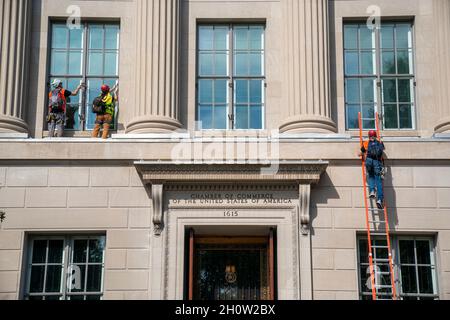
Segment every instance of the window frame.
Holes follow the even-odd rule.
[[[66,26],[65,20],[54,19],[49,22],[48,41],[48,50],[47,57],[48,65],[46,77],[47,78],[45,111],[45,115],[48,115],[48,94],[50,87],[51,79],[56,78],[67,80],[80,79],[80,83],[84,83],[87,87],[79,92],[79,102],[71,102],[66,104],[69,106],[74,106],[78,105],[78,109],[74,113],[74,121],[78,124],[79,128],[64,128],[64,132],[81,133],[92,132],[95,128],[88,128],[89,117],[90,113],[89,110],[90,106],[87,98],[89,93],[88,80],[105,79],[113,79],[117,84],[120,79],[120,63],[121,41],[121,21],[113,20],[98,21],[94,20],[83,20],[80,22],[83,33],[82,45],[81,50],[82,54],[81,69],[81,75],[71,75],[70,73],[60,74],[52,74],[52,64],[53,44],[53,26],[60,25]],[[117,39],[117,53],[117,76],[99,75],[89,75],[89,70],[90,52],[96,52],[101,49],[89,49],[90,34],[89,30],[91,25],[98,26],[114,26],[118,28]],[[106,41],[106,37],[104,34],[103,43],[103,47],[101,50],[103,54],[103,69],[105,64],[105,54],[114,49],[107,49],[105,45]],[[116,131],[118,126],[117,111],[117,105],[116,110],[112,131]],[[68,52],[73,51],[70,47],[70,34],[69,32],[68,42],[69,46],[63,49],[59,48],[59,50],[64,50]],[[68,64],[70,59],[67,59],[67,72],[69,72]],[[45,128],[47,128],[47,123],[45,123]],[[78,98],[78,96],[70,98]]]
[[[32,235],[27,239],[28,246],[26,256],[26,268],[25,287],[23,293],[23,300],[30,300],[30,297],[42,297],[42,300],[47,300],[48,297],[59,297],[59,301],[71,300],[72,295],[82,297],[84,301],[89,296],[100,296],[100,300],[102,300],[104,296],[104,282],[106,267],[105,269],[106,248],[106,235],[102,234],[91,234],[81,235]],[[70,292],[67,286],[67,282],[70,276],[69,274],[69,269],[72,264],[74,243],[75,240],[96,240],[103,241],[105,245],[103,250],[102,263],[94,263],[92,264],[87,261],[83,264],[88,265],[102,265],[101,278],[101,292]],[[63,240],[63,255],[62,272],[60,288],[60,292],[48,293],[45,291],[48,264],[47,260],[48,252],[48,242],[53,240]],[[35,293],[30,293],[31,277],[31,270],[34,265],[32,261],[35,241],[47,241],[46,254],[46,264],[40,263],[36,265],[45,265],[44,273],[43,292]],[[85,284],[87,281],[87,277],[85,277]]]
[[[350,49],[358,53],[358,69],[361,65],[361,51],[370,49],[361,49],[359,31],[361,25],[366,25],[366,22],[356,20],[343,20],[343,27],[342,38],[343,48],[343,69],[344,81],[343,85],[344,89],[345,127],[346,131],[353,132],[359,130],[358,128],[350,128],[348,118],[348,105],[356,104],[347,101],[347,79],[358,79],[361,85],[361,79],[375,79],[374,88],[376,92],[374,96],[374,112],[378,112],[381,123],[380,128],[386,132],[407,132],[416,131],[418,123],[417,118],[417,95],[416,56],[415,21],[412,19],[401,19],[395,20],[390,19],[382,20],[380,27],[374,27],[375,47],[371,49],[375,55],[373,62],[375,71],[375,74],[363,74],[358,72],[358,74],[347,74],[346,66],[346,53],[349,49],[345,48],[345,26],[358,26],[358,30],[357,49]],[[410,61],[410,74],[398,74],[398,67],[397,52],[406,49],[397,47],[397,37],[396,26],[407,23],[410,27],[411,37],[411,47],[406,50],[411,50]],[[383,87],[383,79],[395,80],[397,101],[394,103],[386,103],[389,105],[396,105],[397,111],[397,128],[386,128],[385,115],[385,105]],[[394,25],[394,39],[393,48],[396,73],[392,74],[384,74],[382,61],[383,57],[383,52],[387,50],[382,47],[382,35],[381,31],[382,27],[388,25]],[[399,100],[398,80],[409,80],[411,81],[410,89],[411,102],[403,103]],[[400,111],[401,104],[408,104],[411,108],[410,113],[412,128],[401,128]],[[359,100],[360,111],[364,103],[361,98],[362,90],[360,86],[360,102]],[[364,128],[363,130],[377,129],[375,128]],[[373,121],[373,119],[367,119],[366,120]]]
[[[267,90],[266,46],[267,42],[266,37],[266,29],[267,27],[265,22],[238,22],[234,23],[214,22],[201,22],[196,24],[196,77],[195,112],[195,116],[196,126],[195,130],[208,131],[262,131],[266,129]],[[228,27],[228,47],[227,68],[228,74],[225,76],[210,75],[208,76],[200,75],[200,54],[202,50],[200,48],[200,27],[221,27]],[[262,50],[255,50],[261,52],[261,62],[262,76],[241,76],[235,75],[235,55],[240,50],[235,50],[234,39],[234,31],[235,27],[242,27],[244,26],[250,27],[253,26],[258,26],[263,28]],[[200,104],[199,93],[201,80],[212,80],[213,84],[217,80],[224,80],[228,82],[227,95],[227,102],[226,129],[220,129],[214,128],[210,129],[206,129],[199,127],[200,119]],[[261,100],[261,129],[240,129],[236,128],[236,107],[239,103],[235,103],[236,82],[240,80],[244,80],[248,81],[257,80],[261,81],[262,85]],[[252,103],[246,103],[250,111]],[[216,53],[216,50],[211,51]],[[250,116],[248,120],[250,123]],[[251,49],[246,51],[252,51]]]
[[[432,235],[428,236],[424,235],[391,235],[392,253],[396,290],[397,288],[397,298],[401,299],[408,298],[416,298],[417,300],[430,298],[434,300],[440,300],[438,277],[436,250],[436,238]],[[414,241],[415,263],[413,264],[407,264],[415,267],[416,271],[416,284],[419,291],[419,277],[417,268],[421,266],[431,267],[432,282],[434,293],[432,294],[416,293],[418,294],[403,293],[402,276],[401,272],[400,249],[400,241],[404,240]],[[357,262],[359,299],[361,299],[365,296],[371,296],[371,294],[364,293],[361,286],[363,285],[362,281],[361,268],[362,266],[361,261],[360,250],[362,250],[361,245],[361,241],[367,241],[367,235],[359,234],[357,237]],[[428,241],[430,248],[430,265],[417,264],[417,254],[416,241]],[[372,237],[372,241],[377,240],[386,241],[385,237],[378,236]],[[366,252],[368,248],[362,248]]]

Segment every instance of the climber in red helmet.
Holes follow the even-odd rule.
[[[108,139],[109,130],[114,121],[115,109],[117,98],[115,93],[117,85],[112,89],[107,85],[105,84],[101,86],[101,95],[96,98],[93,103],[92,111],[96,114],[96,118],[95,127],[92,136],[95,138],[97,138],[100,132],[102,125],[103,129],[102,139]]]
[[[380,210],[384,208],[384,198],[382,178],[384,169],[383,162],[383,155],[385,148],[384,144],[378,138],[377,132],[372,129],[369,133],[369,140],[364,142],[361,151],[360,156],[364,156],[365,158],[366,169],[368,178],[369,190],[371,199],[377,198],[377,206]]]

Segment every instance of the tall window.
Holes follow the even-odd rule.
[[[439,298],[437,289],[436,270],[436,266],[433,240],[426,237],[393,237],[392,246],[398,295],[404,300],[434,300]],[[359,238],[359,266],[360,294],[362,299],[371,299],[372,295],[368,256],[367,247],[368,249],[367,238]],[[377,283],[383,286],[388,286],[391,284],[390,279],[388,256],[388,249],[382,248],[387,246],[386,239],[376,238],[373,239],[373,246],[377,247],[373,253],[374,259],[386,260],[386,262],[377,265]],[[379,293],[386,292],[385,298],[389,299],[393,297],[389,296],[390,289],[379,289]]]
[[[380,29],[369,29],[366,24],[346,23],[344,27],[345,85],[346,119],[346,126],[348,130],[358,129],[358,112],[362,114],[364,129],[375,129],[375,111],[381,115],[384,130],[410,130],[415,129],[415,115],[413,49],[412,23],[403,22],[401,23],[382,23]]]
[[[31,300],[101,300],[103,293],[104,259],[105,249],[105,237],[91,236],[82,236],[80,237],[36,237],[32,238],[28,260],[28,274],[25,298]]]
[[[264,48],[264,25],[200,25],[198,29],[198,66],[197,89],[197,119],[200,123],[202,129],[264,129],[265,91]]]
[[[82,82],[86,84],[88,90],[82,91],[78,96],[70,97],[67,106],[67,118],[66,129],[79,131],[92,130],[95,124],[95,115],[91,109],[92,102],[100,93],[100,88],[103,83],[113,86],[118,81],[119,49],[119,25],[113,24],[84,23],[79,29],[69,29],[65,23],[53,23],[51,33],[50,82],[57,78],[62,80],[65,89],[72,91]]]

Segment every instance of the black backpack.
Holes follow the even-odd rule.
[[[106,106],[104,102],[103,101],[103,97],[101,96],[99,96],[95,98],[93,102],[92,112],[96,114],[104,114],[106,110]]]
[[[367,156],[372,159],[379,160],[382,158],[384,149],[384,145],[381,142],[377,141],[369,142],[368,147]]]

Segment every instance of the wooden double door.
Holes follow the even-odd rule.
[[[188,296],[190,300],[275,300],[275,259],[274,232],[272,229],[269,235],[262,237],[228,237],[196,236],[193,230],[189,231]]]

